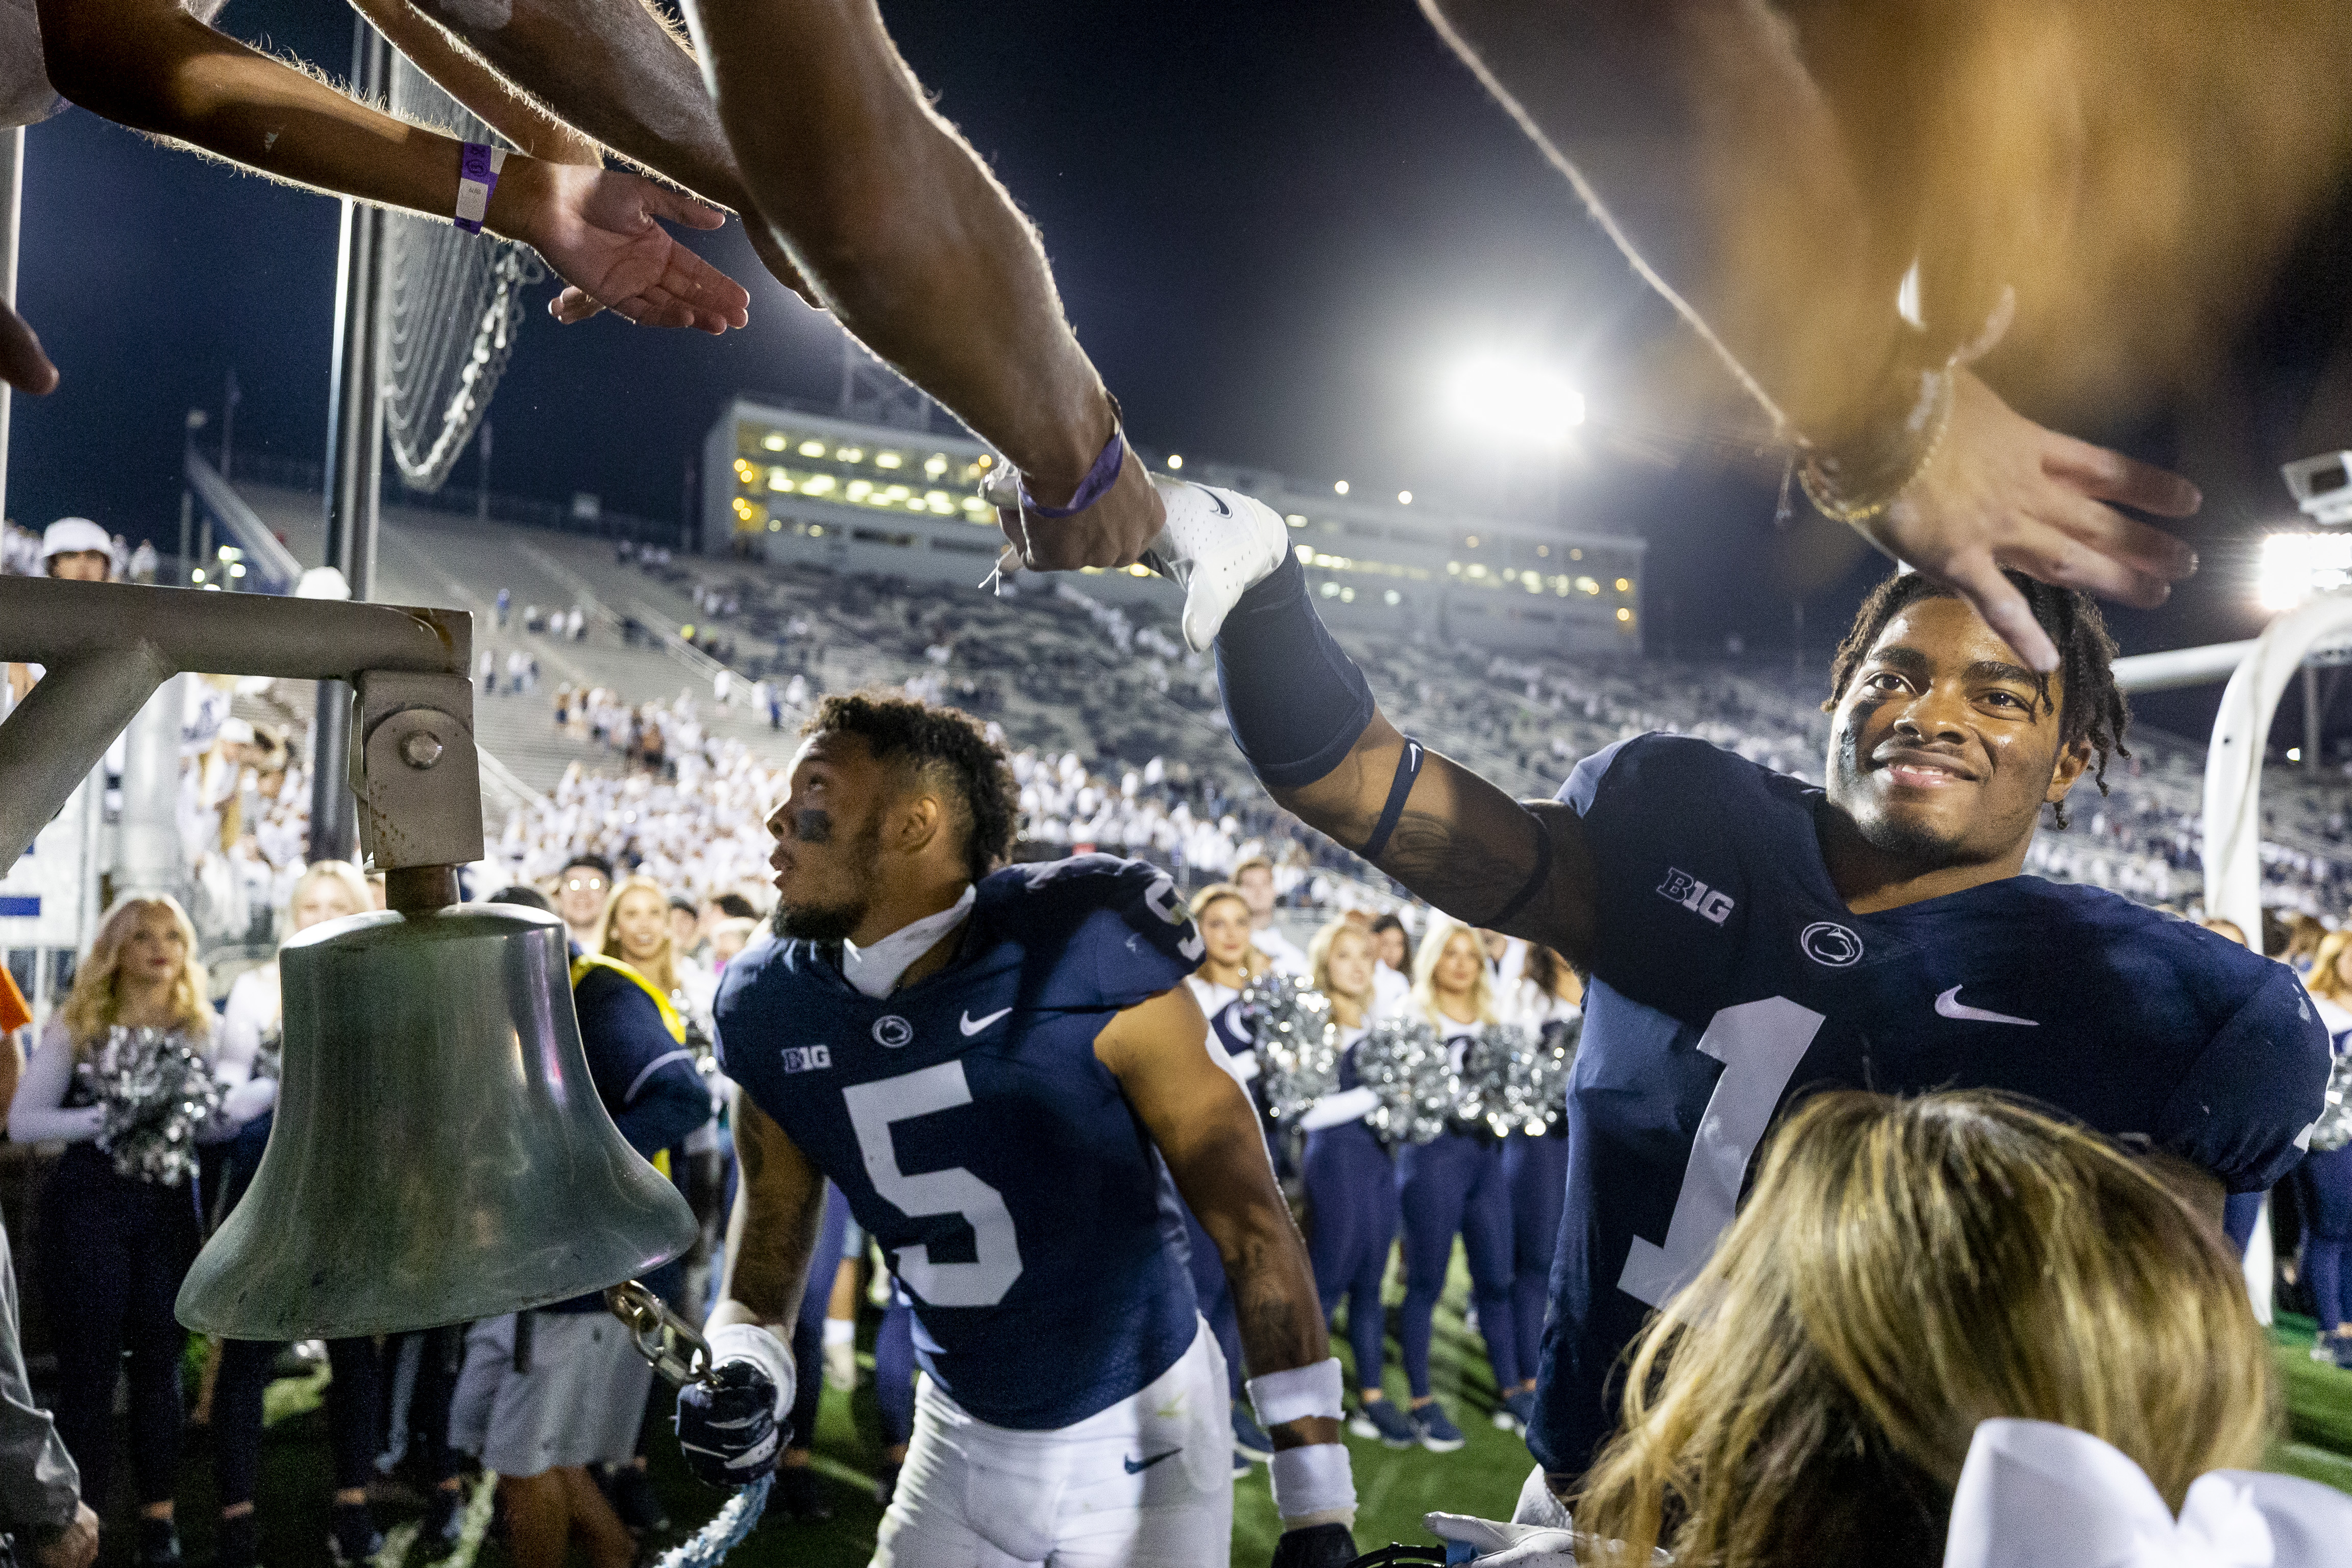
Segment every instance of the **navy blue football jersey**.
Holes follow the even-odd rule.
[[[1185,1352],[1196,1333],[1196,1305],[1184,1262],[1161,1226],[1162,1169],[1155,1146],[1093,1047],[1111,1015],[1182,983],[1204,951],[1171,879],[1150,865],[1093,854],[1057,863],[1007,868],[981,881],[954,959],[941,970],[878,999],[863,996],[841,976],[836,948],[764,935],[730,963],[715,1005],[720,1066],[845,1195],[856,1218],[880,1244],[913,1305],[919,1362],[966,1411],[995,1426],[1053,1430],[1093,1415],[1151,1383]]]
[[[2097,889],[2019,876],[1877,914],[1850,913],[1832,884],[1815,835],[1822,791],[1694,739],[1650,735],[1621,742],[1582,762],[1559,794],[1580,815],[1595,868],[1599,922],[1581,1040],[1567,1094],[1570,1171],[1542,1354],[1540,1409],[1529,1446],[1549,1470],[1580,1473],[1617,1423],[1615,1363],[1651,1312],[1697,1273],[1732,1217],[1759,1142],[1791,1097],[1827,1087],[1902,1093],[1990,1087],[2031,1097],[2097,1131],[2182,1155],[2240,1193],[2265,1187],[2295,1164],[2320,1106],[2328,1041],[2294,973],[2212,932]]]

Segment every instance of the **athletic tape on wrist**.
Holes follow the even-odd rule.
[[[1268,1428],[1302,1418],[1319,1417],[1337,1419],[1342,1415],[1343,1381],[1339,1359],[1333,1356],[1309,1365],[1271,1373],[1247,1381],[1246,1389],[1260,1424]]]
[[[462,144],[459,184],[453,222],[459,228],[477,235],[481,232],[488,201],[495,187],[506,153],[504,149],[469,142]]]
[[[1343,1445],[1333,1443],[1276,1450],[1268,1467],[1276,1510],[1286,1525],[1317,1515],[1327,1516],[1316,1522],[1351,1521],[1357,1502],[1349,1452]]]
[[[774,1414],[779,1421],[788,1418],[795,1392],[796,1373],[790,1348],[768,1330],[754,1324],[732,1323],[705,1331],[713,1368],[730,1361],[746,1361],[766,1373],[776,1389]]]
[[[1389,795],[1372,834],[1359,853],[1365,861],[1376,864],[1401,816],[1421,768],[1426,752],[1417,741],[1407,736],[1392,781]]]

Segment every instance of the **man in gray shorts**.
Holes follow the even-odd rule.
[[[451,1409],[451,1447],[477,1455],[497,1476],[509,1522],[509,1546],[517,1568],[561,1568],[575,1533],[595,1568],[630,1568],[634,1540],[586,1468],[592,1464],[630,1466],[650,1390],[651,1369],[635,1352],[626,1329],[605,1310],[601,1294],[590,1294],[547,1308],[473,1324]],[[606,1110],[631,1146],[648,1159],[680,1142],[711,1118],[711,1100],[684,1044],[683,1023],[649,985],[614,961],[583,956],[573,947],[574,999],[590,1074]],[[509,889],[495,900],[548,906],[527,889]],[[675,1263],[647,1279],[656,1290]]]

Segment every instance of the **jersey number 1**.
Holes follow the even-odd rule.
[[[1663,1247],[1636,1236],[1620,1279],[1619,1289],[1653,1307],[1660,1306],[1697,1275],[1732,1219],[1750,1159],[1824,1016],[1782,996],[1723,1008],[1710,1019],[1697,1049],[1726,1064],[1703,1113]]]
[[[1023,1270],[1012,1218],[1001,1194],[962,1167],[909,1174],[899,1170],[891,1128],[894,1123],[973,1103],[962,1062],[951,1061],[898,1077],[851,1087],[843,1091],[868,1177],[877,1194],[912,1217],[955,1213],[971,1227],[975,1240],[974,1262],[934,1263],[922,1243],[898,1249],[893,1259],[894,1272],[926,1304],[941,1307],[991,1307],[1001,1301]]]

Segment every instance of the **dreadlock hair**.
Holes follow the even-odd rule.
[[[963,818],[967,870],[976,882],[1009,858],[1014,840],[1019,805],[1018,789],[1008,759],[980,721],[961,710],[883,689],[825,695],[801,732],[854,735],[864,740],[877,762],[907,767],[958,806]]]
[[[2036,677],[2042,709],[2058,713],[2062,748],[2087,739],[2096,759],[2091,773],[2103,796],[2109,792],[2104,777],[2110,758],[2131,756],[2122,741],[2130,718],[2127,701],[2115,681],[2111,664],[2118,652],[2095,601],[2080,591],[2049,584],[2010,569],[2002,574],[2025,598],[2035,619],[2059,650],[2062,700],[2053,704],[2048,675]],[[1831,696],[1822,709],[1832,711],[1888,622],[1910,605],[1929,598],[1959,598],[1958,592],[1916,572],[1905,572],[1883,581],[1863,602],[1850,630],[1832,656]],[[2063,801],[2053,803],[2055,826],[2063,830],[2069,825]]]

